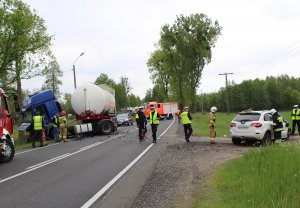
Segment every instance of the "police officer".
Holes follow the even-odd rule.
[[[193,131],[191,123],[192,118],[189,112],[188,113],[189,108],[186,106],[184,109],[184,110],[181,114],[182,123],[184,128],[185,138],[186,141],[189,142],[191,141],[189,139],[192,134]]]
[[[292,113],[291,111],[292,123],[292,130],[291,134],[294,135],[296,129],[296,125],[298,128],[298,132],[300,135],[300,110],[298,105],[294,105],[293,108]]]
[[[160,115],[159,115],[156,110],[155,112],[155,108],[156,107],[152,106],[150,108],[151,111],[149,115],[149,119],[150,119],[149,121],[151,126],[153,141],[153,143],[156,143],[157,137],[156,138],[157,127],[159,124]]]
[[[136,115],[136,120],[137,126],[139,129],[139,139],[141,142],[144,138],[147,131],[147,126],[146,128],[147,122],[147,120],[145,115],[143,111],[144,107],[142,106],[140,106],[138,111]]]
[[[211,144],[215,144],[216,130],[216,117],[215,112],[216,114],[217,108],[214,106],[212,106],[210,111],[208,115],[208,119],[210,132],[210,142]]]
[[[271,109],[270,111],[272,115],[273,122],[274,138],[273,142],[279,139],[281,139],[281,133],[283,130],[283,119],[280,115],[275,109]]]
[[[66,113],[67,112],[63,111],[62,110],[61,115],[59,118],[60,133],[59,138],[65,142],[68,142],[67,137],[67,121],[66,116],[65,118]]]
[[[52,118],[54,134],[54,142],[59,142],[59,126],[60,128],[59,121],[59,112],[55,112],[55,114]]]
[[[32,144],[32,148],[33,148],[37,147],[35,145],[36,140],[38,140],[40,143],[40,147],[44,146],[43,145],[42,136],[42,132],[44,125],[43,116],[41,116],[39,111],[36,111],[36,115],[34,116],[33,117],[33,131]]]

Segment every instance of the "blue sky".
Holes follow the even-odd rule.
[[[222,34],[219,38],[213,51],[212,61],[203,71],[201,83],[198,93],[203,92],[214,92],[225,86],[225,77],[217,75],[226,72],[235,73],[228,77],[230,81],[241,82],[246,79],[264,78],[271,75],[276,76],[282,74],[299,77],[300,55],[300,2],[296,0],[205,0],[132,0],[123,1],[119,0],[112,0],[108,1],[100,0],[23,0],[44,19],[50,35],[54,35],[54,39],[52,49],[64,73],[63,84],[60,88],[61,92],[73,92],[74,88],[72,66],[76,58],[83,52],[85,53],[75,64],[76,68],[77,86],[84,83],[92,82],[103,72],[118,83],[121,76],[128,76],[133,93],[143,98],[147,89],[153,87],[146,64],[151,53],[155,49],[154,44],[159,40],[161,27],[167,23],[171,24],[175,21],[176,15],[188,15],[198,13],[203,13],[213,20],[218,20],[223,29]],[[23,87],[29,89],[40,88],[43,82],[40,77],[23,82]]]

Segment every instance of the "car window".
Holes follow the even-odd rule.
[[[252,121],[258,121],[261,115],[260,113],[241,113],[237,115],[234,119],[234,121],[240,122],[245,121],[243,122]]]
[[[118,114],[117,117],[120,118],[128,118],[128,114]]]
[[[268,113],[267,112],[264,116],[264,121],[272,121],[272,115]]]

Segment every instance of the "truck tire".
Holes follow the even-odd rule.
[[[7,139],[6,140],[5,142],[6,146],[6,150],[4,151],[0,150],[0,163],[10,162],[13,158],[15,153],[15,148],[11,140]]]
[[[106,135],[111,134],[114,128],[114,126],[112,122],[108,120],[105,120],[101,121],[99,125],[100,125],[100,130],[101,134]]]
[[[233,137],[232,139],[232,143],[236,145],[239,145],[241,143],[241,139],[239,138],[237,138]]]
[[[262,140],[261,141],[261,145],[264,146],[270,145],[272,143],[271,138],[271,133],[270,132],[266,132]]]

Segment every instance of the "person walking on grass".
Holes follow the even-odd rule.
[[[181,113],[182,125],[183,123],[185,138],[186,142],[190,142],[190,140],[189,139],[192,134],[193,130],[192,128],[192,124],[191,119],[192,121],[192,116],[190,114],[188,110],[190,109],[187,106],[183,109],[185,110]]]
[[[216,114],[215,116],[217,109],[215,106],[212,106],[210,111],[208,115],[208,119],[210,132],[210,142],[211,144],[215,144],[216,130]]]

